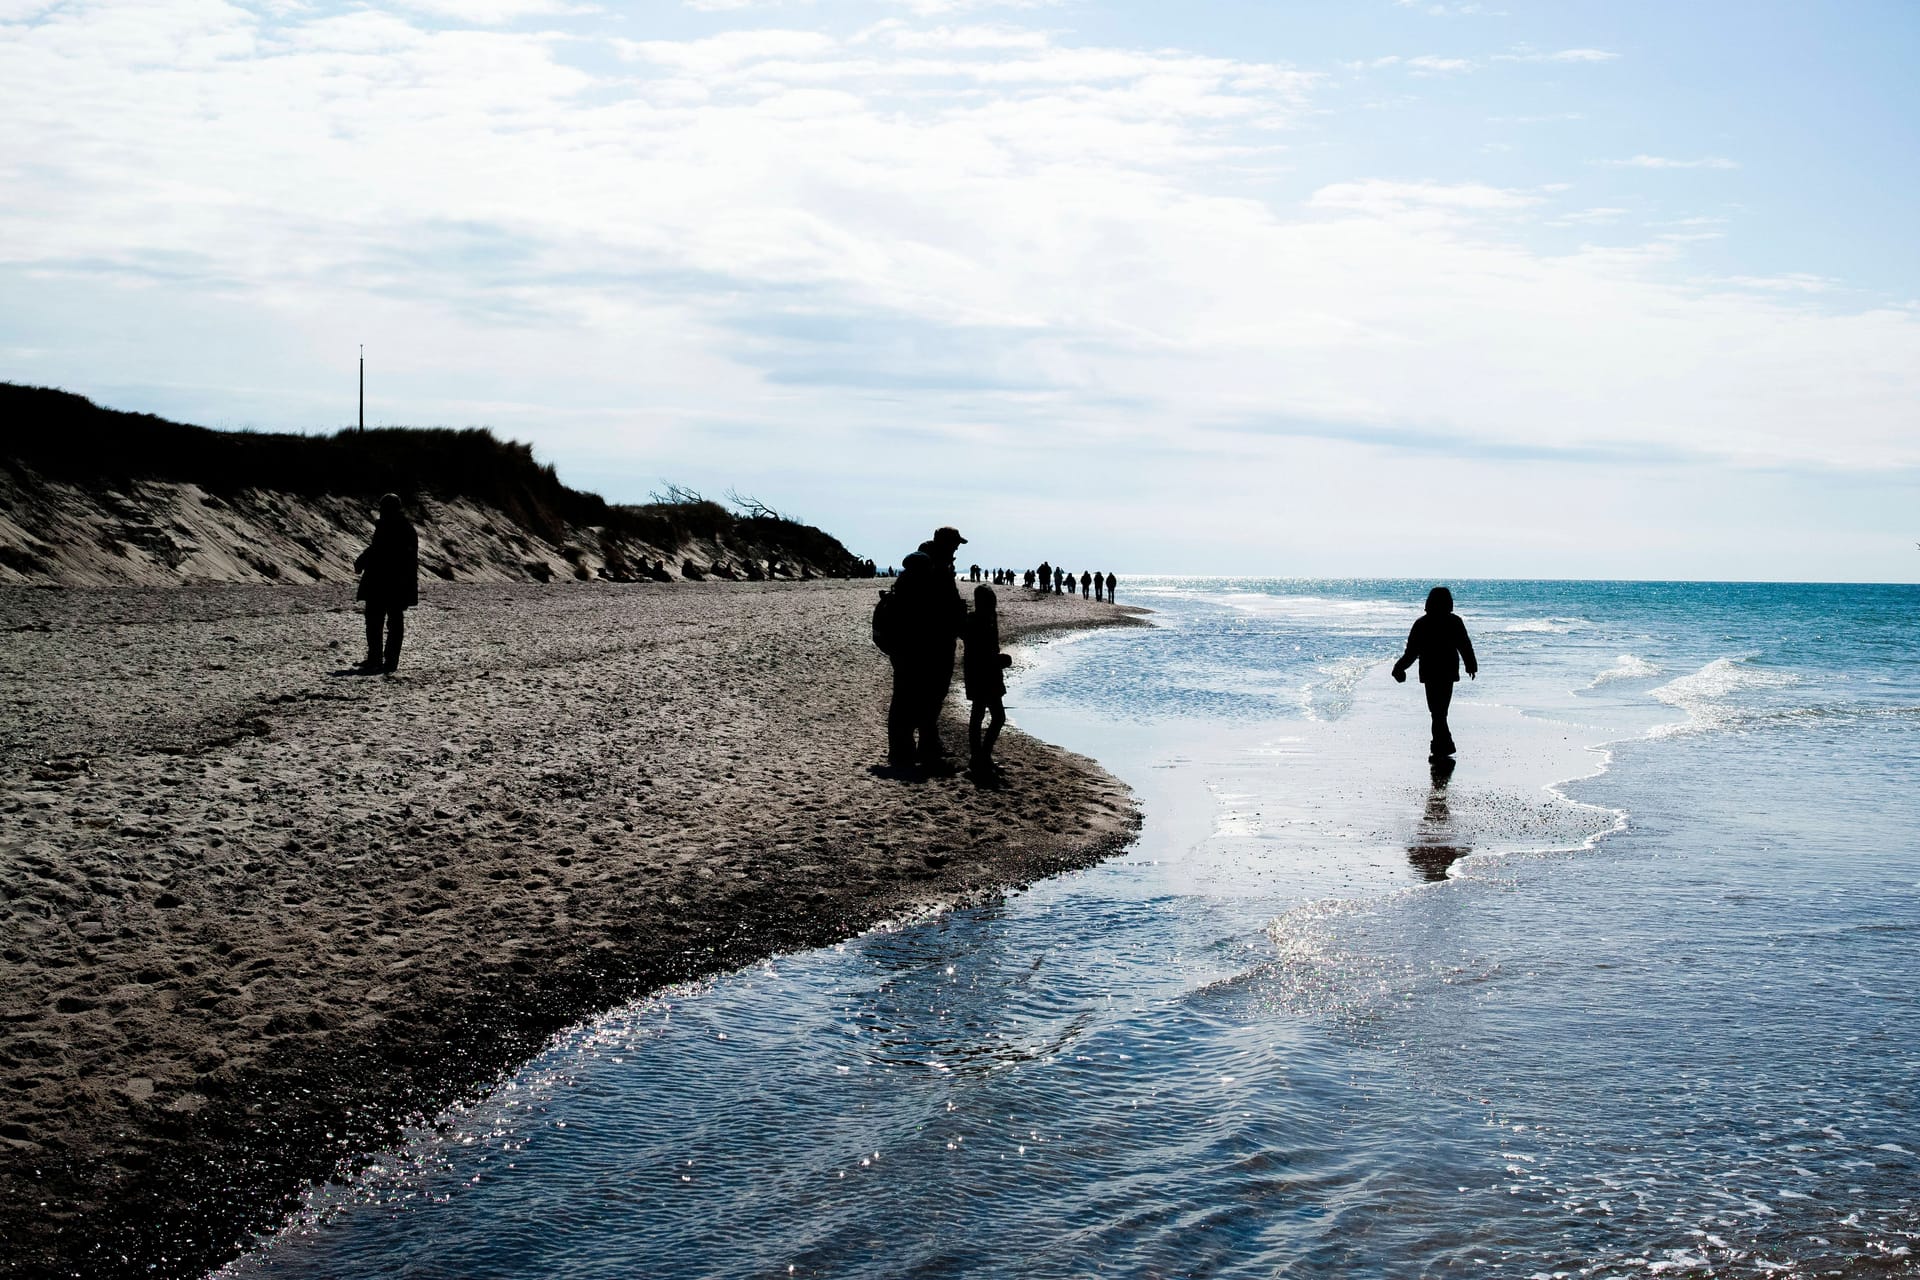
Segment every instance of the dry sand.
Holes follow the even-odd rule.
[[[196,1275],[277,1219],[306,1180],[330,1175],[454,1098],[473,1094],[569,1023],[661,985],[843,936],[890,916],[1085,865],[1125,844],[1138,820],[1127,791],[1094,764],[1009,731],[1001,746],[1006,789],[984,790],[963,777],[904,783],[874,773],[884,754],[885,663],[866,636],[875,583],[433,587],[413,612],[399,676],[343,675],[363,642],[344,587],[0,591],[0,1243],[0,1274]],[[1134,621],[1136,610],[1006,589],[1003,634]]]

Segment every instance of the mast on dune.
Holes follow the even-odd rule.
[[[358,428],[359,432],[364,433],[365,426],[364,413],[364,344],[360,344],[359,361],[359,421]]]

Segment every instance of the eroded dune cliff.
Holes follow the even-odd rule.
[[[739,515],[699,498],[624,507],[566,486],[522,444],[502,441],[485,430],[388,428],[323,436],[219,431],[106,409],[70,392],[0,383],[0,584],[115,586],[345,581],[371,532],[374,504],[384,491],[401,493],[421,530],[421,573],[454,582],[637,580],[695,574],[738,578],[860,576],[867,569],[837,540],[818,529],[773,514]]]

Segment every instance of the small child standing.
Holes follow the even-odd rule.
[[[996,596],[991,586],[981,585],[975,591],[975,608],[966,621],[963,666],[965,693],[971,704],[969,731],[972,772],[977,776],[992,777],[996,771],[991,756],[1005,719],[1003,701],[1005,693],[1004,669],[1011,665],[1011,656],[1000,652]]]

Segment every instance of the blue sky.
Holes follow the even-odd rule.
[[[737,486],[892,561],[938,523],[960,524],[985,563],[1054,562],[1139,572],[1895,579],[1920,577],[1920,257],[1910,244],[1920,205],[1920,9],[1908,3],[1046,3],[1042,0],[701,0],[621,5],[570,0],[0,1],[0,375],[211,425],[323,430],[351,421],[355,346],[368,344],[371,422],[488,426],[533,443],[572,483],[636,501],[666,478],[714,492]]]

